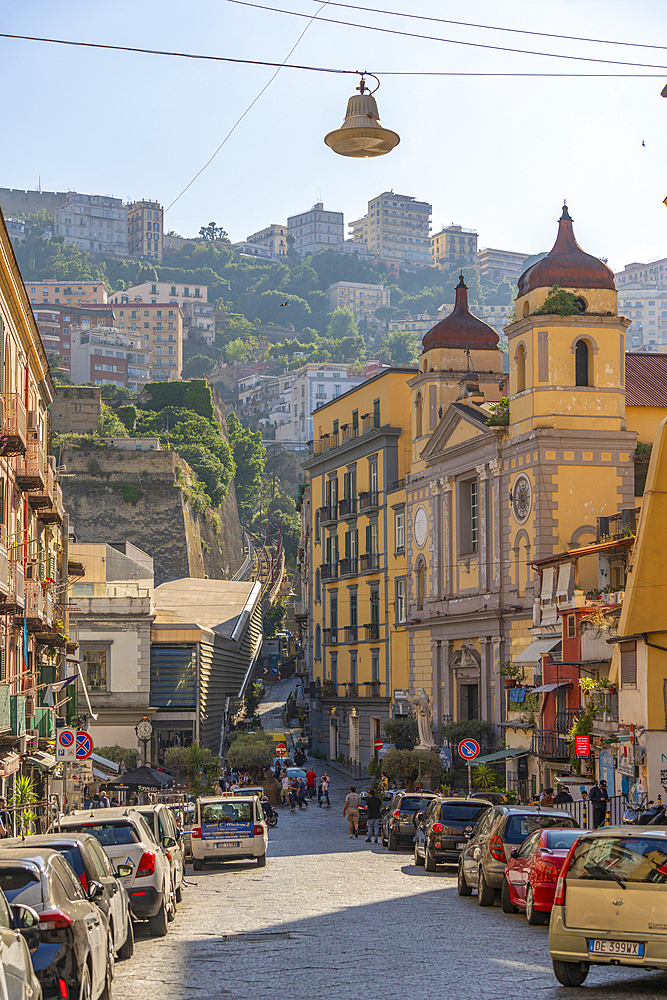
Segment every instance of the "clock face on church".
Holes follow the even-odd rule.
[[[428,531],[428,516],[425,508],[421,505],[415,512],[413,520],[413,533],[415,542],[418,548],[422,548],[426,543]]]
[[[529,517],[532,507],[532,487],[529,479],[525,474],[521,474],[515,479],[512,495],[512,501],[513,511],[515,519],[518,523],[523,524]]]

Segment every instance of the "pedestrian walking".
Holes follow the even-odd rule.
[[[360,796],[356,791],[356,786],[351,786],[350,791],[345,800],[343,812],[344,817],[347,814],[350,838],[354,837],[358,837],[359,809],[360,801]]]
[[[220,780],[218,780],[215,785],[214,792],[215,796],[222,796],[223,794],[223,789],[221,785]]]
[[[554,804],[558,805],[560,804],[571,803],[574,801],[572,796],[569,791],[569,787],[566,785],[561,785],[553,800]]]
[[[99,808],[109,808],[110,806],[108,795],[105,789],[100,795]]]
[[[289,806],[291,811],[295,811],[297,794],[296,782],[295,779],[288,779],[289,783],[288,790],[288,796]]]
[[[318,803],[320,808],[325,798],[327,807],[330,807],[329,789],[330,779],[325,771],[322,776],[318,790]]]
[[[315,795],[317,776],[312,767],[312,765],[306,775],[306,783],[308,798],[314,799]]]
[[[6,799],[0,795],[0,838],[9,837],[13,836],[13,826],[10,814],[6,807]]]
[[[281,780],[281,801],[282,805],[287,805],[289,800],[290,780],[286,773],[287,772],[283,772]]]
[[[549,787],[544,790],[541,794],[539,800],[540,806],[547,807],[552,807],[554,803],[553,792],[553,788]]]
[[[375,788],[372,788],[366,802],[367,808],[367,834],[366,843],[370,843],[373,835],[375,839],[374,842],[378,844],[378,830],[382,807],[382,803]]]
[[[606,782],[600,778],[594,787],[590,790],[589,799],[593,807],[593,828],[598,828],[604,824],[606,818],[607,806],[609,799]]]
[[[303,778],[299,778],[297,785],[297,801],[299,809],[305,806],[307,808],[308,804],[306,796],[307,796],[307,787]]]

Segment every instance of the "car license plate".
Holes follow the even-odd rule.
[[[241,842],[232,842],[226,841],[215,845],[216,849],[222,849],[230,847],[239,847]]]
[[[456,847],[456,848],[460,850],[464,849],[466,845],[465,842],[457,842]]]
[[[638,942],[594,939],[590,939],[588,949],[591,954],[611,955],[638,958],[644,957],[644,943]]]

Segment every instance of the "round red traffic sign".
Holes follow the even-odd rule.
[[[93,751],[93,741],[91,735],[85,731],[78,731],[76,735],[76,756],[77,760],[83,760],[89,758]]]
[[[377,750],[381,750],[384,746],[384,742],[381,738],[377,738],[374,742],[374,748]]]
[[[465,761],[470,761],[476,758],[480,753],[480,745],[475,739],[467,738],[460,742],[458,749],[459,754]]]
[[[276,753],[278,757],[283,757],[287,755],[287,747],[283,744],[278,744],[275,749],[276,749]]]
[[[65,730],[59,734],[58,739],[59,744],[63,747],[69,747],[74,743],[74,738],[73,733],[69,730]]]

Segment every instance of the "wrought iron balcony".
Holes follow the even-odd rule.
[[[45,505],[50,504],[51,499],[46,490],[47,470],[46,457],[36,431],[30,430],[28,434],[27,449],[25,455],[18,459],[16,467],[16,477],[17,483],[22,491],[31,493],[44,498]]]
[[[321,580],[336,579],[338,576],[338,563],[326,563],[320,565],[320,570]]]
[[[348,441],[356,439],[359,435],[359,427],[350,425],[344,425],[341,427],[342,437],[342,442],[345,443]]]
[[[344,518],[354,516],[357,514],[357,497],[353,498],[346,498],[339,501],[338,510],[338,514],[339,518]]]
[[[0,416],[1,420],[0,441],[0,454],[4,455],[19,454],[24,454],[27,448],[27,415],[25,406],[21,395],[16,393],[3,393],[0,397]]]
[[[364,625],[366,636],[366,641],[373,642],[379,641],[380,635],[380,623],[368,623]]]
[[[338,629],[326,628],[323,631],[323,642],[325,646],[334,645],[338,644]]]
[[[556,716],[555,723],[557,732],[566,734],[569,732],[577,718],[580,715],[582,710],[562,710],[556,712]]]
[[[378,553],[368,553],[360,556],[360,572],[375,571],[379,569],[380,557]]]
[[[533,732],[531,750],[532,754],[541,758],[562,761],[568,760],[570,755],[570,748],[568,742],[555,730],[537,730]]]
[[[378,490],[362,492],[359,495],[359,510],[365,510],[378,507]]]
[[[359,629],[357,625],[351,625],[345,627],[344,632],[344,643],[354,643],[358,642],[358,633]]]
[[[358,557],[354,557],[350,558],[345,558],[340,560],[338,564],[338,573],[339,577],[346,576],[357,575],[358,571]]]
[[[326,505],[319,508],[320,516],[320,523],[323,524],[329,523],[337,521],[337,504]]]

